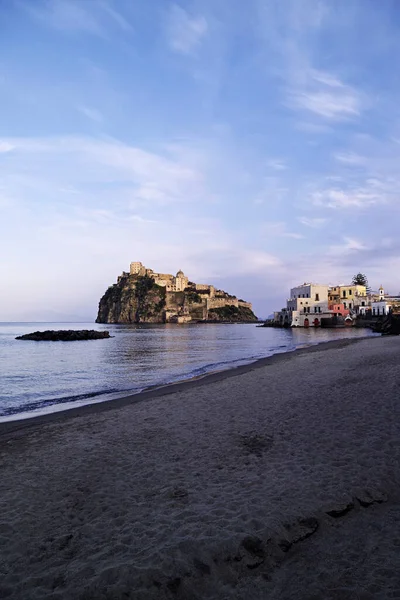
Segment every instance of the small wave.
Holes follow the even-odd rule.
[[[109,389],[105,390],[100,390],[77,395],[67,396],[56,398],[43,399],[39,401],[27,403],[22,405],[5,407],[0,412],[0,416],[11,416],[17,414],[39,410],[51,406],[70,403],[79,402],[100,397],[106,395],[111,394],[124,393],[124,390],[116,389]],[[129,391],[135,391],[134,389]]]

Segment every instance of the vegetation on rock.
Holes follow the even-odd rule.
[[[257,317],[254,314],[249,308],[245,307],[238,307],[231,305],[227,305],[227,306],[215,308],[209,311],[208,320],[212,321],[229,322],[254,322],[258,321]]]

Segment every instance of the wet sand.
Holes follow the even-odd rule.
[[[149,391],[133,397],[33,419],[0,424],[0,598],[27,599],[187,599],[216,598],[255,599],[274,598],[293,599],[400,598],[400,338],[369,338],[361,340],[342,340],[266,359],[248,366]]]

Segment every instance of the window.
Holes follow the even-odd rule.
[[[343,305],[346,310],[346,302],[344,302]]]
[[[318,301],[319,301],[319,295],[317,292],[315,295],[315,300]]]
[[[343,298],[346,298],[346,290],[343,290]]]
[[[317,307],[314,307],[314,313],[318,312],[317,311]]]
[[[349,291],[349,295],[352,295],[352,291],[351,288]]]
[[[352,305],[350,302],[349,304],[349,309],[353,308],[352,307]]]

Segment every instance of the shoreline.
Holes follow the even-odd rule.
[[[336,339],[307,345],[303,347],[276,353],[239,366],[210,372],[200,375],[160,385],[149,386],[139,392],[112,399],[102,400],[74,407],[57,410],[42,414],[24,413],[31,415],[0,422],[0,438],[6,434],[18,431],[24,431],[32,427],[43,425],[56,421],[61,421],[89,414],[118,409],[133,404],[179,392],[183,392],[201,386],[231,378],[270,365],[290,360],[292,356],[307,353],[344,347],[369,339],[380,339],[380,336],[367,336],[363,337]]]

